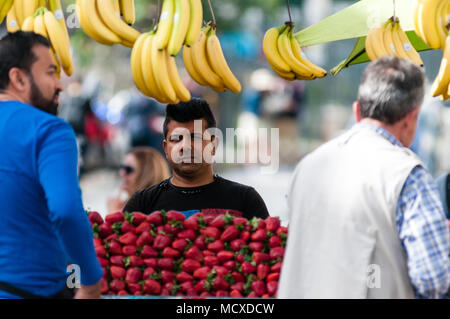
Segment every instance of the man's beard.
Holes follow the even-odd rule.
[[[30,101],[33,106],[45,112],[53,115],[57,115],[58,109],[58,103],[54,103],[54,98],[59,94],[59,90],[56,90],[53,96],[53,97],[50,101],[45,98],[37,86],[35,80],[34,82],[34,78],[30,75],[29,78],[30,78],[31,86]]]

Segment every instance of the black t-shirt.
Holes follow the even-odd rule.
[[[198,187],[188,188],[174,186],[168,179],[159,184],[135,193],[130,199],[123,210],[125,212],[141,212],[149,214],[157,210],[174,210],[182,212],[188,217],[198,212],[207,213],[223,213],[228,212],[233,215],[240,215],[248,219],[255,217],[263,218],[264,219],[269,216],[266,205],[261,197],[254,188],[224,179],[215,174],[213,183]]]

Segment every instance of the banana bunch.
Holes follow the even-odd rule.
[[[440,96],[442,100],[448,100],[450,97],[450,85],[449,87],[450,81],[450,33],[447,31],[446,43],[444,47],[443,56],[441,62],[439,71],[437,76],[433,83],[431,88],[431,92],[433,97]]]
[[[171,56],[167,49],[159,50],[157,46],[157,36],[155,31],[151,31],[146,33],[141,34],[135,43],[132,50],[130,62],[133,79],[138,89],[147,96],[155,99],[161,103],[170,103],[175,104],[181,101],[186,102],[190,100],[191,96],[189,91],[184,85],[180,78],[176,64],[175,57]]]
[[[160,18],[157,27],[155,38],[155,43],[159,51],[166,49],[171,56],[176,56],[180,51],[184,44],[188,46],[192,46],[199,35],[201,29],[203,18],[203,9],[201,0],[164,0],[161,10]]]
[[[406,34],[401,27],[398,17],[390,17],[387,22],[375,26],[370,29],[367,36],[365,44],[366,51],[369,58],[372,61],[377,59],[384,55],[393,55],[401,58],[408,59],[420,66],[423,66],[423,62],[419,55],[410,42]]]
[[[199,36],[191,47],[185,45],[183,49],[183,59],[185,67],[190,76],[199,84],[203,86],[208,86],[218,92],[223,92],[227,89],[235,93],[241,92],[242,87],[239,81],[234,75],[230,69],[223,53],[220,42],[216,34],[216,26],[211,22],[202,28]]]
[[[274,27],[269,29],[265,34],[263,41],[263,51],[273,71],[283,78],[290,81],[297,80],[312,80],[316,78],[323,78],[328,73],[324,69],[314,64],[306,58],[299,44],[293,35],[294,24],[289,22],[288,22],[280,27]]]
[[[416,0],[414,15],[414,21],[415,31],[430,48],[435,49],[440,49],[444,50],[446,46],[447,36],[447,26],[450,22],[450,0]]]
[[[6,17],[10,10],[13,5],[14,0],[0,0],[0,24],[2,23],[5,17]]]
[[[101,44],[108,45],[120,44],[132,48],[137,39],[142,34],[131,26],[135,20],[135,13],[134,0],[76,0],[76,12],[82,28],[86,33],[90,37]]]

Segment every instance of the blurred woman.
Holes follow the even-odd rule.
[[[170,177],[170,171],[167,163],[164,157],[156,150],[150,147],[140,146],[132,149],[127,153],[120,167],[120,176],[122,180],[122,183],[120,187],[119,195],[108,199],[107,205],[108,209],[108,213],[122,211],[126,203],[133,194],[138,191],[152,186]]]

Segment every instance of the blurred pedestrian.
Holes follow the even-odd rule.
[[[39,34],[19,32],[8,34],[0,40],[0,106],[2,113],[0,120],[0,264],[0,298],[71,298],[73,291],[66,285],[68,277],[67,270],[68,263],[79,266],[79,286],[74,298],[100,298],[100,283],[103,273],[96,256],[93,244],[93,234],[86,214],[83,207],[77,173],[77,151],[75,135],[69,124],[57,116],[59,100],[59,94],[63,89],[56,73],[56,67],[50,54],[50,42]]]
[[[160,183],[162,181],[170,177],[170,172],[169,167],[164,157],[156,150],[150,147],[142,146],[131,149],[126,155],[123,162],[120,167],[120,176],[122,180],[119,193],[118,195],[108,199],[107,205],[109,213],[120,211],[122,211],[126,203],[132,195],[136,192]]]
[[[349,131],[325,144],[304,158],[296,168],[288,196],[289,214],[289,233],[278,293],[279,298],[443,298],[449,288],[450,278],[449,257],[450,235],[436,183],[417,156],[409,148],[415,135],[419,113],[424,96],[425,75],[422,69],[409,61],[390,56],[384,57],[369,64],[363,75],[357,101],[352,105],[357,123]]]

